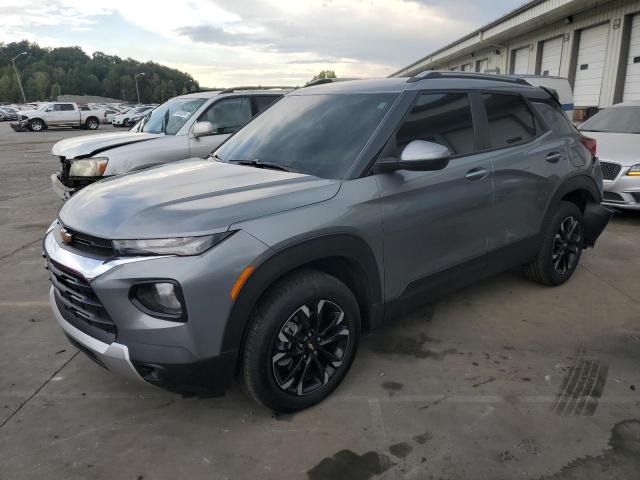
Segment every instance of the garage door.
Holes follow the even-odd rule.
[[[579,107],[599,106],[599,101],[603,75],[609,28],[609,24],[604,24],[599,26],[586,29],[581,32],[580,36],[575,78],[574,93],[574,104]]]
[[[543,42],[542,47],[540,70],[541,75],[548,76],[560,76],[560,67],[561,63],[563,42],[562,37],[556,38]]]
[[[476,72],[484,73],[488,68],[489,67],[489,63],[488,59],[483,59],[476,62]]]
[[[515,50],[514,55],[513,74],[526,74],[528,73],[530,53],[530,47],[526,47]]]
[[[469,64],[465,64],[461,65],[461,71],[471,71],[472,69],[472,64],[468,63]]]
[[[629,53],[627,65],[624,89],[623,101],[640,100],[640,15],[635,15],[632,20],[632,24],[629,49]]]

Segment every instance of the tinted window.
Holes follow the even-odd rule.
[[[620,133],[640,134],[640,107],[617,107],[602,110],[595,115],[580,126],[580,130],[584,131]]]
[[[467,94],[455,94],[444,93],[440,94],[422,94],[397,134],[396,139],[399,154],[409,142],[416,140],[425,140],[446,146],[453,155],[469,154],[475,150],[475,139],[469,98]]]
[[[215,134],[227,134],[235,132],[251,119],[252,115],[250,101],[248,97],[223,99],[215,103],[200,117],[199,121],[207,121],[212,123]]]
[[[398,94],[377,93],[373,94],[294,95],[284,97],[236,134],[217,151],[216,155],[224,161],[257,160],[272,162],[288,167],[292,170],[325,178],[343,178],[395,100]]]
[[[257,111],[256,113],[259,113],[265,110],[274,102],[281,97],[277,96],[254,96],[254,100]]]
[[[499,148],[525,142],[535,137],[536,133],[535,122],[533,115],[522,98],[516,95],[494,94],[484,94],[483,99],[487,114],[489,131],[490,143],[492,148]]]
[[[544,119],[550,130],[561,136],[572,135],[577,132],[565,114],[553,106],[546,103],[534,102],[534,107]]]
[[[54,109],[56,111],[71,111],[75,110],[73,105],[71,104],[55,104]]]

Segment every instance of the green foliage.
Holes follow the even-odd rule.
[[[43,48],[26,40],[19,42],[4,44],[0,43],[0,101],[21,103],[22,99],[11,61],[17,54],[26,51],[30,54],[18,57],[15,62],[20,74],[27,101],[41,101],[50,100],[59,94],[94,95],[123,99],[133,102],[137,100],[134,75],[143,71],[146,75],[138,77],[138,85],[140,92],[140,100],[145,103],[157,103],[179,94],[197,90],[201,88],[191,75],[151,62],[142,63],[130,58],[124,59],[97,51],[90,57],[79,47]]]
[[[315,75],[311,81],[314,81],[319,79],[332,78],[338,78],[333,70],[323,70],[318,73],[320,74]]]

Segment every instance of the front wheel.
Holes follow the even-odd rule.
[[[38,119],[32,119],[29,123],[29,127],[31,131],[38,132],[43,130],[44,128],[44,123],[42,120]]]
[[[279,281],[269,289],[253,313],[250,328],[242,355],[241,383],[246,393],[261,405],[279,412],[293,412],[315,405],[328,396],[341,382],[347,373],[356,354],[360,333],[360,314],[358,304],[351,290],[338,279],[322,272],[311,270],[305,270],[293,274]]]
[[[583,216],[581,210],[573,203],[561,201],[544,229],[542,239],[536,259],[524,267],[525,274],[529,279],[545,285],[554,286],[563,284],[571,277],[579,262],[584,244],[584,234],[585,230]]]

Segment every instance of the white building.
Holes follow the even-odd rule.
[[[575,118],[580,121],[591,107],[602,108],[621,101],[640,100],[640,0],[533,0],[487,25],[436,51],[397,72],[392,76],[411,76],[421,71],[438,69],[515,74],[532,74],[567,77],[574,89]]]

